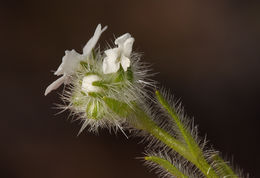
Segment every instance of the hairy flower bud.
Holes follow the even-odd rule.
[[[82,91],[86,93],[86,94],[90,92],[100,92],[101,90],[101,88],[97,86],[93,86],[93,84],[91,83],[102,80],[100,78],[100,77],[94,74],[88,74],[90,75],[86,75],[83,79],[82,81],[82,85],[81,87]]]

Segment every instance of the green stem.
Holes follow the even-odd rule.
[[[186,148],[183,144],[157,125],[154,121],[148,117],[146,113],[135,104],[133,104],[133,108],[126,104],[112,98],[107,97],[103,97],[103,100],[112,111],[121,117],[128,117],[132,114],[134,114],[136,119],[133,120],[129,119],[129,123],[134,127],[139,129],[144,130],[151,134],[159,140],[166,144],[168,146],[176,151],[181,155],[184,157],[191,158],[191,157],[190,153],[186,150]]]
[[[166,100],[159,91],[155,91],[157,99],[162,106],[169,114],[173,120],[176,124],[187,145],[189,150],[192,155],[194,161],[193,164],[194,164],[203,172],[205,176],[209,175],[211,177],[218,177],[217,175],[211,167],[204,158],[203,153],[199,146],[193,138],[192,136],[187,130],[182,123],[176,112]]]
[[[172,164],[168,161],[162,158],[155,156],[148,156],[144,158],[146,159],[145,160],[153,162],[159,165],[168,172],[172,174],[174,176],[180,178],[187,178],[189,177],[185,175],[180,171]]]
[[[187,151],[186,147],[179,141],[173,137],[167,132],[158,126],[151,118],[147,116],[147,114],[138,107],[136,106],[135,110],[135,114],[136,114],[138,120],[133,122],[132,123],[133,126],[142,130],[144,130],[149,133],[162,142],[169,147],[173,149],[177,152],[184,157],[188,159],[192,159],[192,158],[191,154]]]
[[[207,177],[212,178],[217,178],[219,177],[210,166],[203,157],[204,156],[195,156],[191,153],[189,149],[179,141],[174,138],[168,133],[164,130],[156,125],[152,119],[148,117],[146,113],[136,106],[136,110],[135,111],[138,121],[138,125],[134,125],[138,128],[146,131],[168,146],[174,150],[186,159],[192,163],[199,169],[200,169],[203,174]]]

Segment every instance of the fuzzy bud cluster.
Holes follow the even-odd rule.
[[[79,54],[75,50],[65,51],[65,55],[62,59],[62,63],[54,74],[61,77],[48,86],[45,92],[45,95],[58,88],[60,85],[65,84],[65,90],[62,95],[62,99],[67,103],[64,107],[66,109],[70,109],[73,113],[84,122],[80,132],[90,125],[89,129],[96,132],[98,127],[112,127],[117,126],[119,129],[126,118],[119,116],[110,110],[104,101],[104,98],[112,98],[117,101],[131,105],[131,103],[141,101],[146,95],[145,87],[150,84],[146,79],[147,70],[144,64],[140,63],[140,56],[137,54],[132,52],[132,47],[135,39],[128,33],[125,34],[115,39],[115,47],[106,49],[105,51],[101,51],[100,49],[95,47],[98,40],[107,27],[102,29],[100,23],[97,27],[93,36],[88,42],[83,49],[83,54]]]

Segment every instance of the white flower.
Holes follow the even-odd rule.
[[[90,74],[90,75],[85,76],[82,81],[82,85],[81,87],[82,91],[86,92],[84,93],[93,92],[98,92],[100,91],[100,87],[94,86],[91,84],[96,81],[100,81],[101,79],[100,77],[94,74]]]
[[[74,74],[81,60],[88,58],[91,53],[92,50],[95,46],[102,33],[107,29],[107,26],[105,26],[102,30],[100,24],[98,24],[98,25],[93,36],[87,43],[84,47],[83,50],[83,54],[80,54],[78,53],[74,50],[69,51],[67,50],[65,51],[65,55],[62,59],[62,62],[57,70],[54,74],[58,76],[61,75],[63,76],[61,77],[48,86],[45,91],[45,95],[46,95],[51,92],[51,91],[56,89],[61,85],[70,83],[70,76]]]
[[[109,49],[105,51],[106,57],[104,58],[103,65],[103,73],[105,74],[114,73],[118,71],[121,65],[124,71],[127,71],[127,69],[130,65],[130,57],[132,50],[132,46],[134,42],[134,38],[128,33],[125,34],[119,37],[115,40],[115,44],[119,46],[117,48]]]

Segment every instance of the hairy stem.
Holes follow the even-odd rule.
[[[202,153],[198,145],[182,123],[180,119],[175,111],[161,94],[159,91],[155,91],[157,99],[163,108],[168,112],[174,123],[176,123],[177,126],[179,130],[189,149],[194,157],[199,156],[202,154]]]
[[[192,155],[193,158],[195,162],[193,162],[205,175],[209,175],[211,177],[215,177],[217,176],[213,169],[211,167],[207,162],[203,156],[203,153],[199,146],[185,127],[178,116],[178,115],[176,112],[162,95],[159,91],[155,91],[157,99],[162,106],[169,114],[173,120],[173,122],[175,122],[181,134],[187,145],[188,149]]]
[[[210,166],[203,157],[204,156],[195,156],[191,153],[189,149],[179,141],[173,137],[171,135],[161,128],[157,126],[151,118],[147,116],[147,114],[138,107],[136,105],[136,109],[135,111],[138,121],[138,125],[134,125],[138,128],[146,131],[168,146],[174,150],[186,159],[195,165],[206,177],[211,178],[215,178],[219,177]]]
[[[169,147],[173,149],[181,155],[186,158],[192,159],[190,158],[192,158],[191,154],[187,151],[186,147],[179,141],[173,137],[167,132],[158,126],[145,112],[138,107],[136,105],[135,112],[135,113],[137,117],[137,123],[136,121],[132,123],[133,126],[139,129],[144,130],[152,135]]]
[[[103,98],[103,99],[110,109],[118,115],[122,117],[128,117],[134,115],[135,120],[130,119],[129,122],[132,126],[133,127],[142,130],[144,130],[152,135],[169,147],[175,150],[181,155],[185,157],[191,158],[191,156],[189,152],[188,152],[183,144],[157,125],[152,119],[148,117],[148,116],[140,107],[135,104],[134,103],[132,108],[128,105],[112,98],[106,97]]]
[[[142,110],[136,103],[131,104],[131,107],[127,104],[119,101],[115,99],[107,97],[104,97],[103,99],[109,108],[115,113],[121,117],[129,117],[129,122],[133,127],[147,132],[172,149],[189,161],[195,165],[206,177],[211,178],[217,178],[219,177],[214,170],[208,163],[205,159],[201,150],[195,141],[192,137],[186,130],[179,119],[176,116],[175,112],[171,110],[168,103],[160,98],[166,109],[170,114],[174,120],[178,122],[178,128],[179,127],[184,138],[187,143],[184,144],[175,138],[166,131],[158,126],[147,114],[144,110]],[[229,165],[224,165],[227,166]]]

